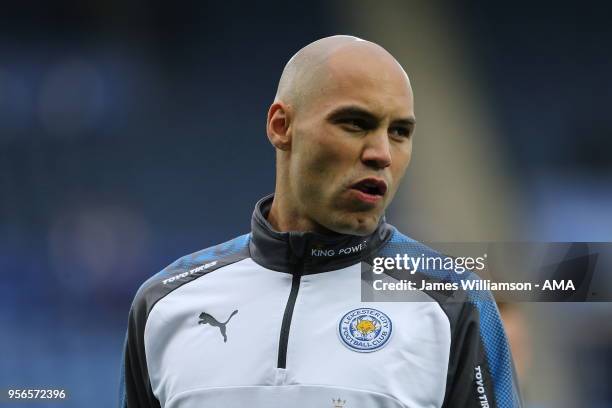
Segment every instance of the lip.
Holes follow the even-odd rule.
[[[376,204],[382,200],[388,189],[387,184],[385,181],[379,178],[372,177],[368,177],[358,181],[350,186],[350,191],[354,194],[357,199],[363,202],[371,204]],[[371,194],[363,191],[356,187],[361,184],[369,184],[375,186],[379,190],[379,194]]]
[[[383,196],[379,195],[376,195],[365,193],[359,190],[352,188],[351,187],[350,192],[360,201],[369,204],[376,204],[382,201]]]

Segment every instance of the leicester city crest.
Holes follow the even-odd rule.
[[[371,352],[379,350],[386,345],[392,334],[392,323],[390,318],[384,313],[378,310],[370,308],[360,308],[349,311],[341,318],[339,324],[339,335],[342,342],[350,349],[359,352]]]

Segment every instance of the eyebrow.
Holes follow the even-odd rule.
[[[332,121],[340,119],[344,117],[356,117],[364,119],[370,121],[374,121],[379,122],[380,120],[376,115],[369,111],[359,106],[354,105],[350,105],[337,108],[327,115],[327,120]],[[416,120],[413,116],[392,120],[392,124],[397,125],[409,126],[413,126],[416,124]]]

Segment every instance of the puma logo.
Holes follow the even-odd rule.
[[[198,324],[209,324],[214,327],[218,327],[220,330],[222,337],[223,335],[224,342],[227,342],[226,326],[229,321],[234,315],[238,313],[238,310],[234,310],[231,314],[226,321],[222,323],[218,321],[211,315],[207,313],[203,312],[199,315],[199,320]]]

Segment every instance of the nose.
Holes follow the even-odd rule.
[[[386,132],[377,132],[375,133],[371,133],[364,139],[365,143],[362,153],[361,160],[367,166],[376,169],[383,169],[391,165],[391,156],[389,140]]]

